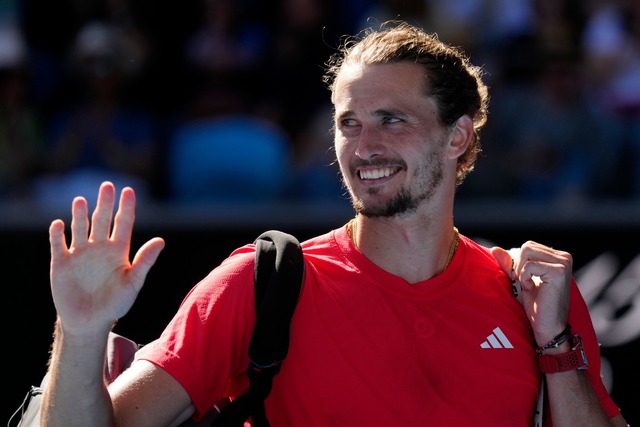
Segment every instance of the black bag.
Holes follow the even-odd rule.
[[[250,380],[250,386],[247,392],[232,401],[224,400],[215,405],[205,417],[197,423],[191,419],[184,422],[180,427],[199,426],[231,427],[242,426],[248,418],[252,419],[254,427],[266,427],[270,426],[265,414],[264,401],[271,391],[273,378],[278,372],[287,354],[290,340],[290,323],[300,294],[304,273],[304,261],[300,244],[296,238],[288,234],[272,229],[260,235],[256,240],[256,257],[254,275],[254,290],[256,302],[257,319],[249,346],[249,354],[250,362],[247,373]],[[135,358],[136,353],[144,348],[129,339],[110,332],[107,350],[107,365],[104,370],[108,381],[114,380]],[[32,386],[18,410],[13,414],[7,425],[9,427],[14,420],[19,420],[17,427],[35,427],[40,425],[40,402],[48,377],[47,373],[39,387]]]

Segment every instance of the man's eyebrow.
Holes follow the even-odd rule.
[[[397,109],[379,109],[374,112],[374,116],[379,117],[387,117],[392,116],[394,117],[405,118],[409,116],[410,115],[405,112]]]
[[[409,114],[403,111],[396,109],[380,109],[373,112],[373,117],[387,117],[392,116],[397,117],[404,118],[409,116]],[[336,120],[344,119],[353,115],[355,113],[351,110],[344,110],[335,113],[334,116]]]
[[[341,110],[343,111],[338,111],[334,112],[334,116],[335,120],[340,120],[348,117],[353,115],[354,114],[352,110]]]

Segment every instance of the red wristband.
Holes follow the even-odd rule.
[[[543,354],[539,355],[539,369],[544,373],[548,374],[553,373],[564,372],[574,370],[583,370],[587,369],[588,365],[587,359],[582,344],[581,338],[575,333],[572,337],[572,348],[569,352],[558,355],[553,355]]]

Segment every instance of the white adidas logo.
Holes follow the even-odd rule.
[[[481,348],[487,349],[491,348],[495,349],[502,348],[512,348],[514,347],[499,327],[496,327],[491,335],[487,336],[487,340],[480,344]]]

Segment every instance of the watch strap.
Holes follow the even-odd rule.
[[[545,354],[539,355],[538,361],[541,372],[549,374],[554,373],[565,372],[573,370],[583,370],[587,369],[588,365],[580,337],[577,334],[573,334],[573,343],[571,351],[557,355],[553,355]]]

